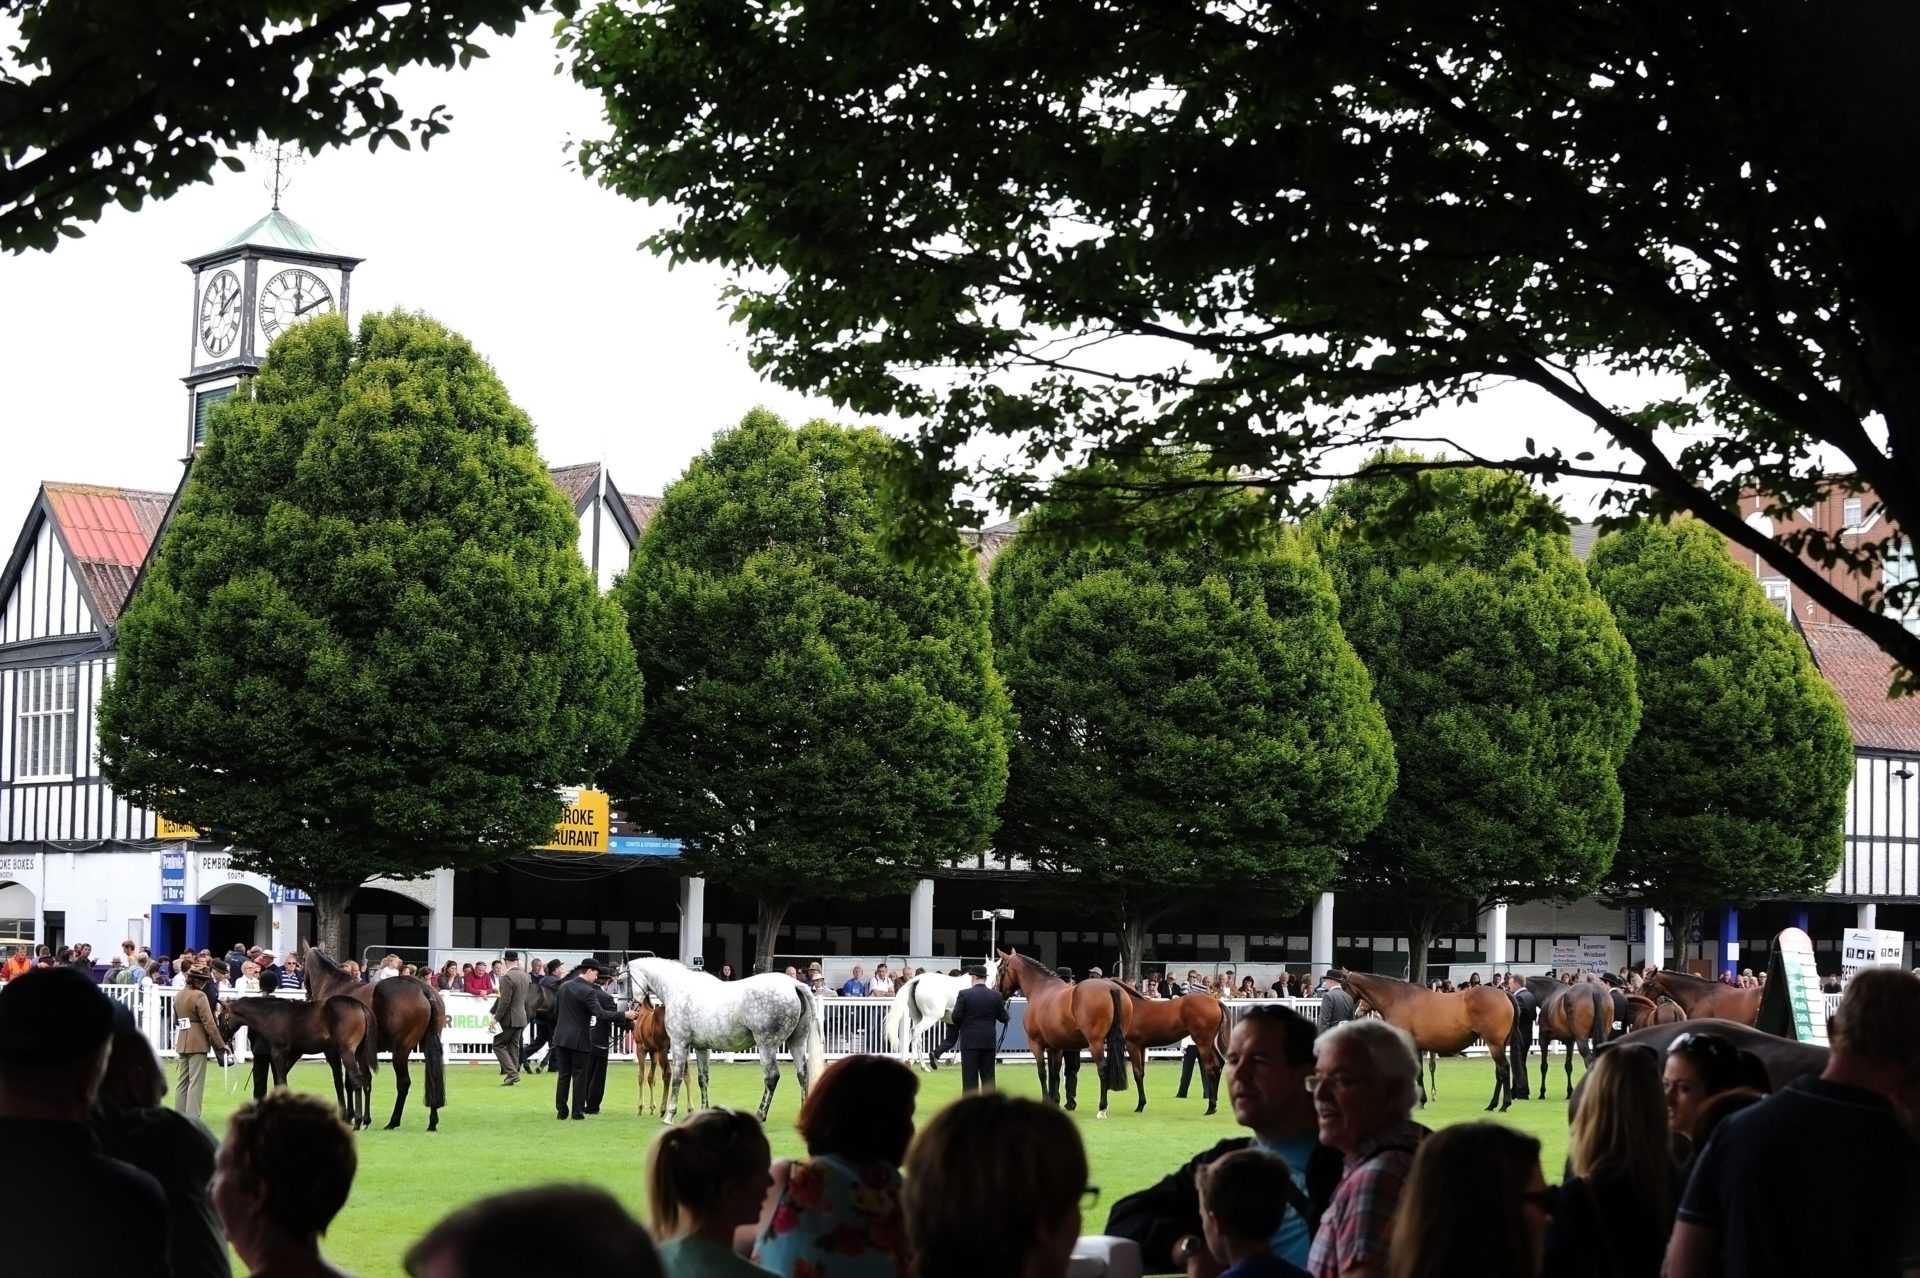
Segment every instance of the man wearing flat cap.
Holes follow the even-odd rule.
[[[11,1163],[31,1173],[12,1178],[0,1205],[0,1234],[5,1236],[5,1270],[10,1274],[169,1274],[169,1225],[164,1195],[154,1178],[100,1152],[87,1120],[111,1053],[114,1016],[111,1001],[79,969],[54,967],[24,973],[0,991],[0,1145]],[[100,1205],[112,1203],[111,1228],[103,1228]]]
[[[985,966],[973,965],[964,969],[971,980],[970,986],[959,993],[952,1015],[952,1027],[939,1055],[958,1045],[961,1064],[963,1093],[994,1086],[998,1032],[995,1026],[1007,1024],[1009,1017],[1004,1001],[998,993],[985,984]]]
[[[582,1120],[591,1106],[594,1043],[607,1019],[620,1016],[616,1003],[597,985],[606,970],[591,956],[580,963],[573,974],[556,990],[556,1014],[551,1053],[556,1077],[556,1118]]]

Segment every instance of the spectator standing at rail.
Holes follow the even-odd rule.
[[[1411,1119],[1421,1068],[1411,1037],[1381,1019],[1350,1020],[1325,1031],[1314,1042],[1316,1069],[1304,1083],[1314,1101],[1321,1141],[1345,1155],[1341,1182],[1319,1223],[1307,1267],[1315,1278],[1343,1278],[1355,1274],[1378,1275],[1387,1273],[1393,1225],[1416,1152],[1429,1130]]]
[[[85,1274],[138,1275],[169,1273],[170,1225],[161,1187],[153,1177],[103,1153],[87,1123],[112,1051],[114,1016],[111,1001],[82,972],[50,966],[18,976],[0,996],[0,1149],[23,1174],[12,1176],[0,1198],[0,1235],[6,1239],[5,1272],[23,1275]]]
[[[25,945],[15,945],[5,963],[4,968],[0,968],[0,981],[11,981],[33,969],[33,960]]]
[[[839,988],[839,994],[844,997],[865,997],[869,991],[867,982],[862,979],[864,969],[859,965],[855,965],[852,969],[851,977]]]
[[[1154,1185],[1113,1204],[1104,1231],[1139,1243],[1149,1273],[1185,1268],[1195,1278],[1208,1278],[1217,1272],[1203,1239],[1197,1173],[1230,1152],[1253,1147],[1278,1156],[1289,1166],[1291,1182],[1286,1211],[1270,1241],[1273,1253],[1304,1268],[1318,1222],[1342,1175],[1341,1153],[1321,1144],[1313,1099],[1304,1084],[1314,1068],[1314,1024],[1282,1005],[1249,1007],[1231,1032],[1228,1050],[1227,1094],[1236,1122],[1253,1134],[1221,1141]]]
[[[888,964],[882,962],[876,966],[873,978],[868,982],[868,996],[892,998],[896,990],[896,983],[889,970]]]
[[[1901,970],[1869,969],[1855,974],[1830,1025],[1831,1050],[1823,1073],[1796,1079],[1770,1098],[1725,1119],[1701,1153],[1687,1185],[1665,1263],[1670,1278],[1703,1278],[1722,1274],[1758,1277],[1810,1274],[1891,1275],[1920,1269],[1920,1211],[1915,1210],[1916,1129],[1920,1127],[1920,982]]]

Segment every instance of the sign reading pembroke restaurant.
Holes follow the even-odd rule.
[[[569,789],[562,792],[567,805],[554,829],[554,840],[538,846],[533,850],[596,854],[605,854],[609,849],[611,819],[610,798],[605,792],[588,789]]]

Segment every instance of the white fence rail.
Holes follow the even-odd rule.
[[[851,1054],[889,1051],[884,1024],[892,1001],[884,998],[830,998],[821,1000],[825,1049],[829,1059]],[[441,994],[450,1020],[441,1037],[448,1061],[492,1060],[494,1030],[488,1013],[491,999],[450,992]],[[177,991],[170,987],[106,985],[101,990],[133,1010],[136,1022],[159,1054],[171,1058],[176,1025],[172,1007]],[[1251,1006],[1287,1006],[1312,1021],[1319,1014],[1319,998],[1225,1000],[1229,1031]],[[1026,1055],[1028,1049],[1020,1022],[1025,1000],[1017,998],[1010,1001],[1010,1023],[1002,1048],[1002,1056]],[[946,1026],[940,1025],[920,1036],[913,1045],[913,1055],[922,1058],[944,1038]],[[634,1060],[632,1037],[624,1032],[616,1037],[612,1059]],[[1178,1045],[1148,1050],[1149,1058],[1179,1058],[1182,1049]],[[1840,995],[1825,995],[1825,1014],[1829,1019],[1837,1012]],[[715,1054],[720,1061],[757,1060],[752,1053]],[[278,991],[272,996],[302,1001],[305,992],[297,989]],[[1485,1055],[1484,1046],[1475,1045],[1466,1055]],[[223,1000],[242,996],[229,990],[222,993]]]

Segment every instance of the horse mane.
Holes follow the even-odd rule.
[[[1070,984],[1036,958],[1016,951],[1005,951],[1005,957],[999,961],[1004,965],[1017,961],[1023,974],[1021,984],[1024,992],[1027,985],[1025,974],[1029,972],[1037,974],[1042,978],[1037,983],[1043,985],[1066,985]]]

